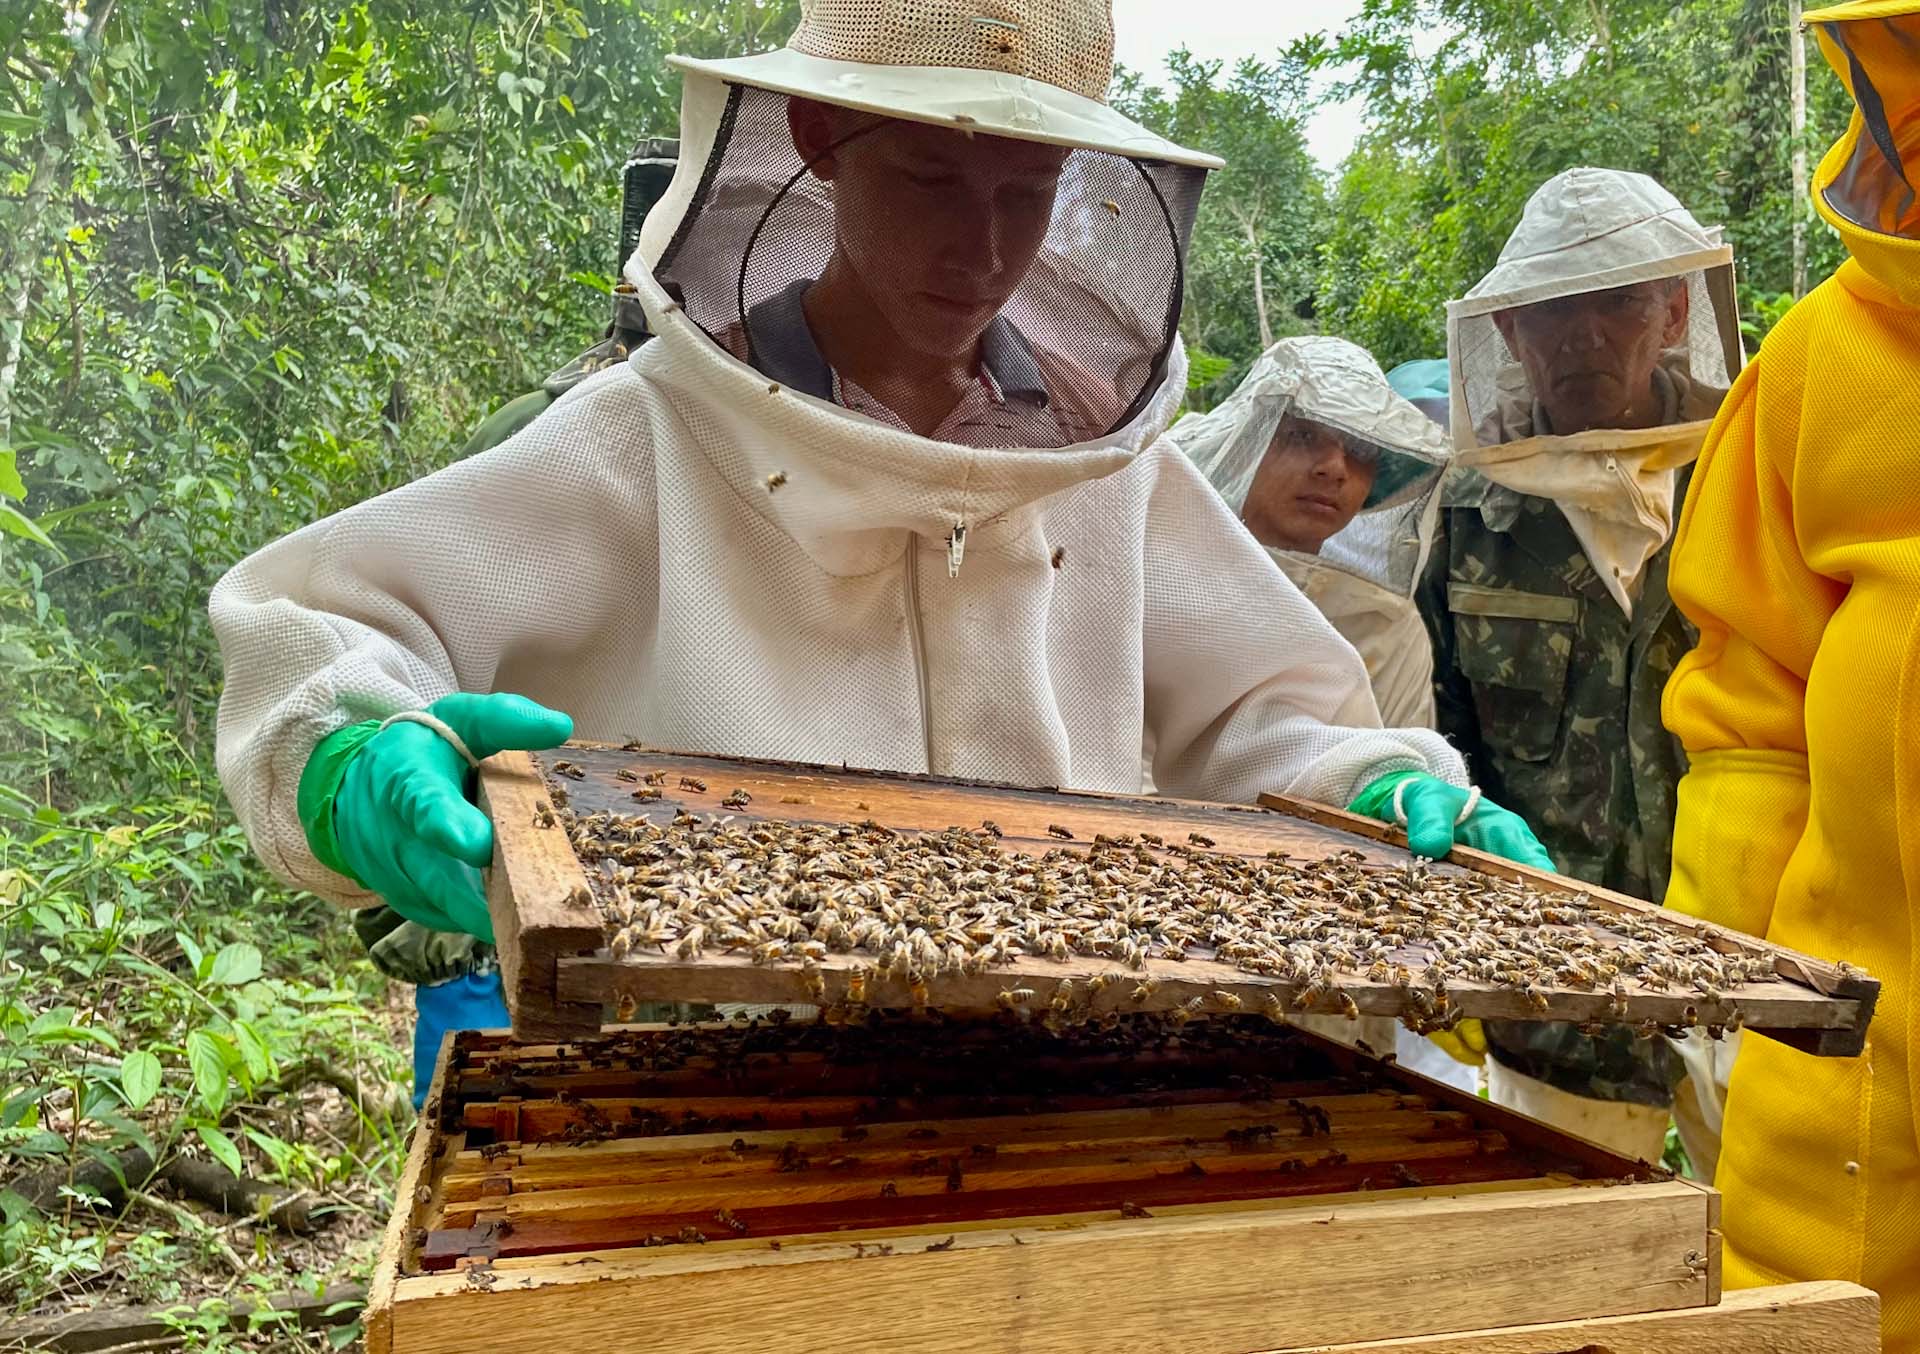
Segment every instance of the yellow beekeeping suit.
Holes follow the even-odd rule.
[[[1685,743],[1693,768],[1680,784],[1670,905],[1806,952],[1863,967],[1884,984],[1864,1057],[1813,1059],[1765,1038],[1747,1038],[1732,1074],[1717,1183],[1724,1192],[1725,1281],[1740,1286],[1821,1277],[1852,1279],[1881,1291],[1888,1354],[1920,1354],[1920,1061],[1916,1060],[1920,926],[1920,0],[1859,0],[1806,16],[1857,105],[1848,132],[1822,161],[1813,186],[1818,211],[1842,233],[1853,257],[1782,319],[1734,387],[1701,455],[1675,542],[1669,588],[1701,636],[1665,691],[1665,722]]]

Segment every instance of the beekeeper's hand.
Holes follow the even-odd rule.
[[[1411,851],[1435,859],[1444,858],[1458,842],[1521,864],[1553,872],[1557,867],[1521,817],[1481,797],[1477,789],[1463,789],[1424,772],[1407,770],[1387,774],[1370,783],[1348,807],[1348,811],[1406,827]]]
[[[543,750],[563,744],[573,731],[570,717],[517,695],[454,693],[432,703],[419,723],[405,716],[386,722],[371,721],[337,730],[317,746],[301,777],[298,809],[310,846],[322,864],[356,879],[404,917],[432,929],[464,932],[491,941],[494,933],[476,870],[490,861],[494,837],[489,819],[466,798],[472,766],[502,749]]]

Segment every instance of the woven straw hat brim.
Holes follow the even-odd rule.
[[[1108,106],[1045,82],[1002,72],[961,67],[895,66],[819,58],[785,48],[759,55],[725,60],[704,60],[675,55],[667,61],[689,74],[799,96],[864,112],[991,135],[1210,169],[1224,168],[1222,159],[1168,141]]]

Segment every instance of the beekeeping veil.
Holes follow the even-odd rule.
[[[1456,466],[1479,472],[1462,478],[1449,503],[1492,485],[1481,504],[1491,526],[1502,530],[1517,510],[1516,493],[1551,498],[1559,505],[1609,592],[1630,615],[1641,571],[1672,531],[1677,470],[1695,459],[1721,401],[1743,361],[1734,293],[1732,251],[1651,177],[1617,170],[1576,167],[1549,180],[1533,194],[1493,270],[1448,310],[1452,434]]]
[[[967,343],[983,321],[960,306],[1019,278],[977,338],[995,392],[1052,410],[1045,435],[981,428],[954,437],[970,445],[1062,446],[1095,439],[1130,422],[1162,385],[1176,337],[1186,247],[1206,172],[1220,161],[1167,142],[1105,105],[1114,44],[1108,0],[804,0],[800,24],[783,50],[732,60],[669,59],[685,73],[680,167],[668,193],[646,222],[637,258],[706,334],[777,382],[826,398],[835,376],[806,334],[803,299],[832,261],[858,255],[862,287],[870,294],[912,294],[927,329],[949,321]],[[942,129],[959,153],[992,156],[1009,142],[1061,148],[1064,161],[1049,198],[1025,206],[1044,233],[1028,267],[1004,266],[990,237],[1002,201],[973,201],[967,182],[892,175],[876,218],[875,195],[849,196],[822,168],[866,142],[925,133],[899,124]],[[795,97],[834,109],[833,146],[804,161],[788,121]],[[910,260],[929,237],[951,242],[944,280],[932,285]]]
[[[1268,546],[1277,564],[1362,654],[1387,724],[1431,723],[1431,662],[1427,638],[1412,597],[1432,541],[1441,478],[1448,461],[1447,437],[1434,421],[1394,390],[1368,352],[1340,338],[1310,336],[1280,340],[1262,355],[1233,395],[1212,411],[1184,417],[1167,434],[1186,452],[1236,514],[1244,514],[1247,497],[1262,464],[1278,447],[1283,421],[1292,416],[1331,428],[1353,454],[1374,463],[1374,482],[1360,510],[1314,554]]]
[[[1855,110],[1846,131],[1829,150],[1814,173],[1813,194],[1817,211],[1839,232],[1854,260],[1909,305],[1920,307],[1920,4],[1912,0],[1854,0],[1805,14],[1805,21],[1855,100]]]

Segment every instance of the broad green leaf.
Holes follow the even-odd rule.
[[[26,495],[26,486],[18,471],[15,451],[10,448],[0,448],[0,495],[23,501]]]
[[[58,547],[34,521],[9,503],[0,502],[0,530],[35,541],[44,546],[58,551]]]
[[[228,1099],[228,1068],[220,1037],[203,1028],[189,1033],[186,1043],[188,1061],[197,1093],[212,1113],[218,1114]]]
[[[142,1126],[117,1111],[104,1111],[94,1116],[97,1121],[118,1133],[126,1143],[142,1148],[152,1157],[158,1157],[157,1144]]]
[[[57,1025],[34,1031],[33,1038],[36,1043],[59,1046],[90,1043],[118,1052],[118,1042],[107,1030],[75,1025]]]
[[[222,1130],[206,1125],[196,1125],[196,1132],[202,1142],[219,1162],[236,1175],[243,1173],[242,1159],[236,1144]]]
[[[234,1039],[250,1078],[256,1085],[273,1075],[275,1069],[273,1060],[264,1040],[249,1022],[236,1019],[231,1023]]]
[[[130,1107],[136,1110],[143,1108],[156,1096],[162,1083],[163,1070],[160,1061],[153,1053],[143,1049],[128,1054],[122,1063],[120,1071],[120,1084]]]
[[[188,960],[189,964],[197,975],[203,958],[203,952],[200,946],[189,936],[185,933],[176,931],[175,940]]]
[[[257,947],[247,942],[234,942],[225,946],[215,955],[209,976],[212,981],[221,985],[236,986],[256,980],[262,973],[262,955]]]

